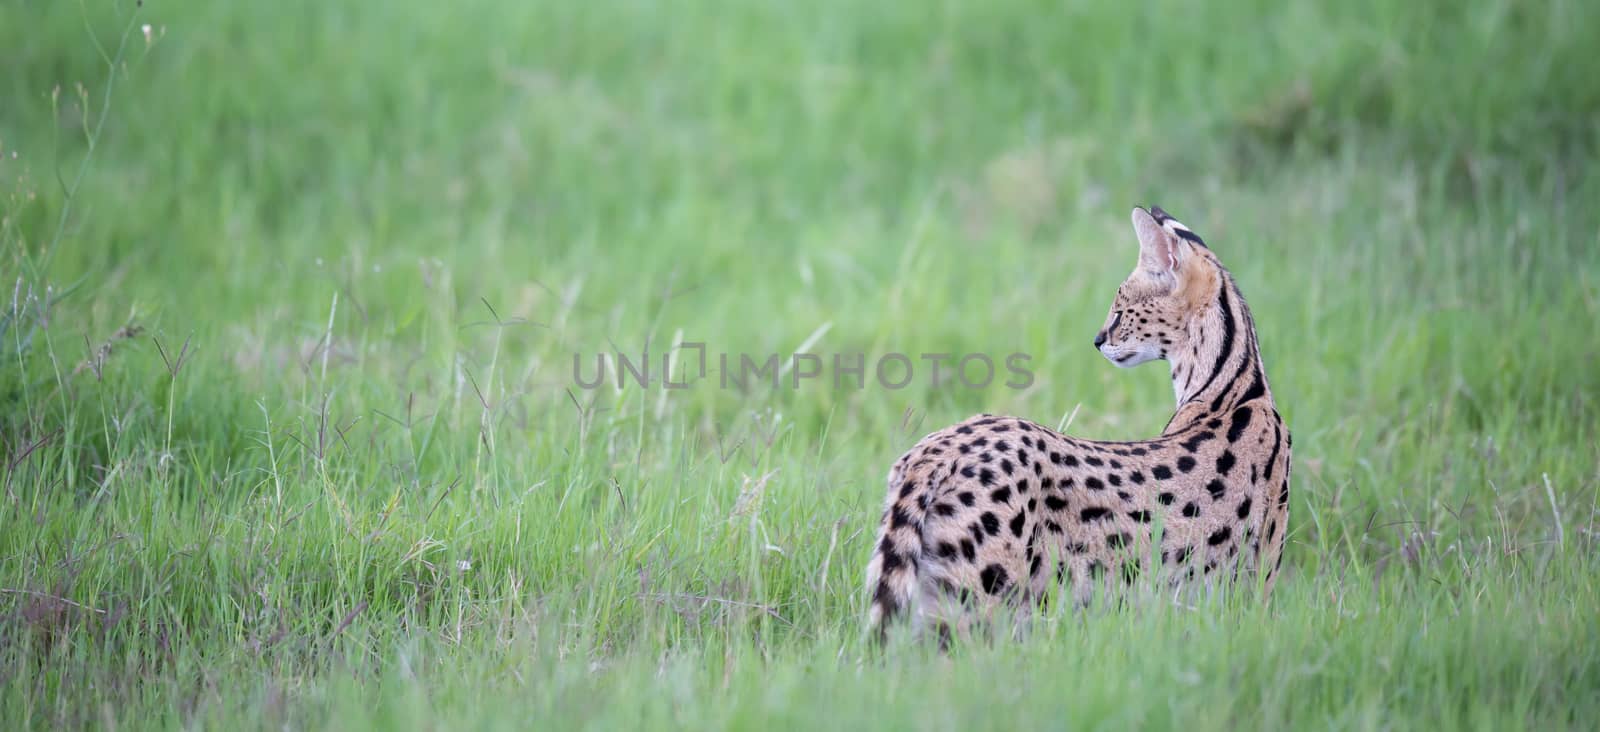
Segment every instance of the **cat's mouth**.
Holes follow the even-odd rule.
[[[1129,368],[1143,362],[1141,348],[1117,347],[1108,345],[1101,348],[1101,352],[1104,357],[1118,367]]]

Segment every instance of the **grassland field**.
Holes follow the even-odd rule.
[[[477,0],[387,3],[0,0],[0,729],[218,729],[1582,729],[1600,728],[1600,190],[1600,3],[1556,0],[1142,3],[939,0],[930,3]],[[1173,395],[1163,368],[1113,369],[1089,344],[1135,255],[1127,209],[1153,202],[1192,225],[1230,267],[1253,309],[1272,390],[1296,437],[1291,529],[1283,575],[1269,604],[1245,593],[1045,613],[1022,639],[871,646],[863,578],[890,462],[925,433],[980,411],[1015,414],[1105,440],[1155,435],[1170,417]],[[1028,353],[1035,378],[1024,389],[915,379],[906,388],[720,384],[714,354],[792,354]],[[574,356],[659,354],[682,342],[705,342],[713,370],[683,388],[575,384]]]

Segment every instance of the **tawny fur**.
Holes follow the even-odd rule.
[[[1021,611],[1047,594],[1054,582],[1080,604],[1152,571],[1151,558],[1157,556],[1163,581],[1178,584],[1236,578],[1241,572],[1266,568],[1262,592],[1271,594],[1287,532],[1290,460],[1290,434],[1276,409],[1260,359],[1252,317],[1230,275],[1197,235],[1157,208],[1134,210],[1134,226],[1140,245],[1139,265],[1120,288],[1096,345],[1115,365],[1129,367],[1157,358],[1169,361],[1178,408],[1160,437],[1130,443],[1075,439],[1024,419],[981,415],[926,436],[893,464],[888,477],[888,497],[868,575],[872,624],[882,630],[894,616],[908,613],[945,627],[1008,603]],[[1160,547],[1150,546],[1160,525]]]

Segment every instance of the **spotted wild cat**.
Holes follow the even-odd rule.
[[[1168,360],[1178,407],[1163,433],[1152,440],[1105,442],[1073,438],[1021,418],[980,415],[926,436],[892,465],[879,537],[868,568],[872,623],[881,630],[903,612],[940,625],[1010,601],[1020,608],[1045,596],[1050,583],[1063,583],[1078,603],[1087,603],[1096,592],[1137,578],[1157,556],[1171,582],[1205,581],[1265,567],[1264,592],[1270,594],[1279,568],[1288,520],[1290,437],[1266,382],[1252,317],[1230,273],[1196,234],[1161,210],[1135,208],[1132,222],[1139,244],[1138,265],[1119,289],[1106,322],[1093,341],[1105,357],[1121,368],[1159,359]],[[1151,548],[1157,524],[1162,527],[1159,548]]]

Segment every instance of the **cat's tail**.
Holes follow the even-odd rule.
[[[915,601],[923,550],[923,528],[931,486],[913,477],[907,477],[898,463],[889,473],[886,506],[881,520],[875,549],[867,570],[868,587],[872,594],[869,621],[870,628],[882,639],[896,616],[910,612]]]

